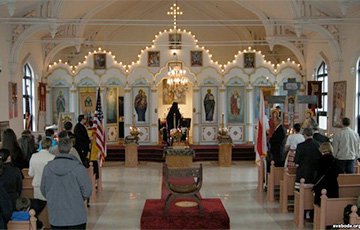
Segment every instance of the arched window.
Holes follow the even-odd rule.
[[[25,64],[23,70],[23,85],[22,89],[23,99],[23,105],[24,123],[24,127],[25,131],[27,129],[33,131],[35,126],[34,123],[35,112],[34,105],[34,75],[32,69],[29,64]]]
[[[322,101],[322,108],[318,108],[316,112],[317,112],[317,119],[319,126],[320,130],[321,129],[327,130],[327,121],[328,101],[328,77],[327,66],[325,62],[322,62],[318,68],[316,72],[316,80],[318,81],[322,81],[322,95],[321,93]]]
[[[357,64],[357,69],[356,73],[358,75],[356,76],[357,82],[357,104],[356,102],[357,108],[356,114],[357,122],[357,130],[359,134],[360,132],[360,57]]]

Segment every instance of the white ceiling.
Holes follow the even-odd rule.
[[[177,1],[183,14],[178,19],[178,27],[192,32],[199,41],[199,45],[204,46],[213,54],[213,59],[223,63],[232,60],[237,51],[250,46],[262,51],[274,63],[281,62],[289,57],[294,60],[298,60],[302,52],[302,46],[310,42],[329,43],[329,38],[317,31],[315,27],[328,29],[335,39],[340,25],[360,23],[360,0],[229,0],[181,0]],[[48,57],[49,62],[60,59],[68,61],[73,64],[83,60],[85,53],[100,46],[111,51],[116,55],[118,60],[128,64],[136,60],[140,50],[149,45],[159,31],[172,28],[172,18],[166,14],[170,7],[176,1],[155,0],[51,0],[0,0],[0,23],[7,24],[13,29],[21,32],[20,26],[24,29],[43,25],[44,29],[35,31],[25,39],[24,44],[40,43],[47,48],[45,55],[49,55],[51,49],[57,46],[61,47],[52,56]],[[51,37],[52,28],[57,28],[55,38]],[[81,45],[80,52],[75,47],[76,40]],[[272,51],[268,41],[274,41],[274,46]],[[314,41],[314,37],[321,38]],[[293,49],[297,49],[297,55]]]

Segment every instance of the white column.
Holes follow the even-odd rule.
[[[150,143],[154,145],[158,144],[158,138],[159,134],[158,125],[158,99],[157,88],[155,84],[151,86],[151,92],[150,101],[151,99],[150,108]]]
[[[280,89],[278,83],[279,82],[275,82],[274,87],[275,88],[274,95],[280,95]]]
[[[127,85],[125,88],[124,103],[124,114],[127,116],[124,116],[124,135],[125,137],[130,134],[130,130],[129,129],[132,123],[132,114],[135,112],[132,110],[131,103],[131,87],[130,89]]]
[[[218,105],[219,110],[218,111],[218,124],[222,123],[221,122],[221,119],[223,113],[224,115],[224,120],[225,124],[229,123],[226,121],[228,120],[226,110],[226,88],[225,86],[221,86],[220,88],[219,86],[219,103],[217,103]]]
[[[192,132],[192,136],[193,144],[199,144],[200,140],[200,117],[201,113],[200,96],[200,90],[198,86],[196,85],[194,85],[193,90],[193,98],[192,96],[193,104],[193,112],[192,123],[193,123],[192,127],[193,131]]]
[[[47,106],[46,111],[47,109],[46,118],[46,124],[49,125],[53,124],[53,116],[52,118],[53,110],[52,100],[51,89],[53,87],[48,86],[46,89],[46,104]]]
[[[70,87],[69,104],[69,112],[74,112],[75,114],[76,115],[78,111],[76,109],[78,106],[77,89],[73,83],[71,87]],[[74,118],[77,119],[77,117]],[[76,119],[75,121],[77,121]]]
[[[254,94],[254,88],[250,85],[249,84],[246,88],[247,98],[247,109],[246,128],[246,140],[248,143],[252,143],[254,140],[254,100],[253,102]]]

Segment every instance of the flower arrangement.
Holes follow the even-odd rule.
[[[140,128],[139,128],[135,126],[130,126],[130,135],[136,137],[140,134]]]

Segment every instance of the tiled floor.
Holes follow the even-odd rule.
[[[217,162],[203,162],[204,172],[204,179],[201,194],[203,198],[220,198],[230,217],[231,229],[295,229],[293,222],[293,213],[283,214],[279,212],[279,202],[272,203],[266,202],[265,193],[257,193],[257,171],[254,162],[237,161],[233,163],[232,167],[218,167]],[[161,183],[162,163],[140,162],[139,168],[125,168],[123,162],[107,162],[103,170],[103,191],[97,195],[97,202],[89,207],[88,220],[88,229],[140,229],[140,218],[144,204],[146,199],[159,199],[161,192]],[[306,223],[306,229],[312,229],[312,224]]]

